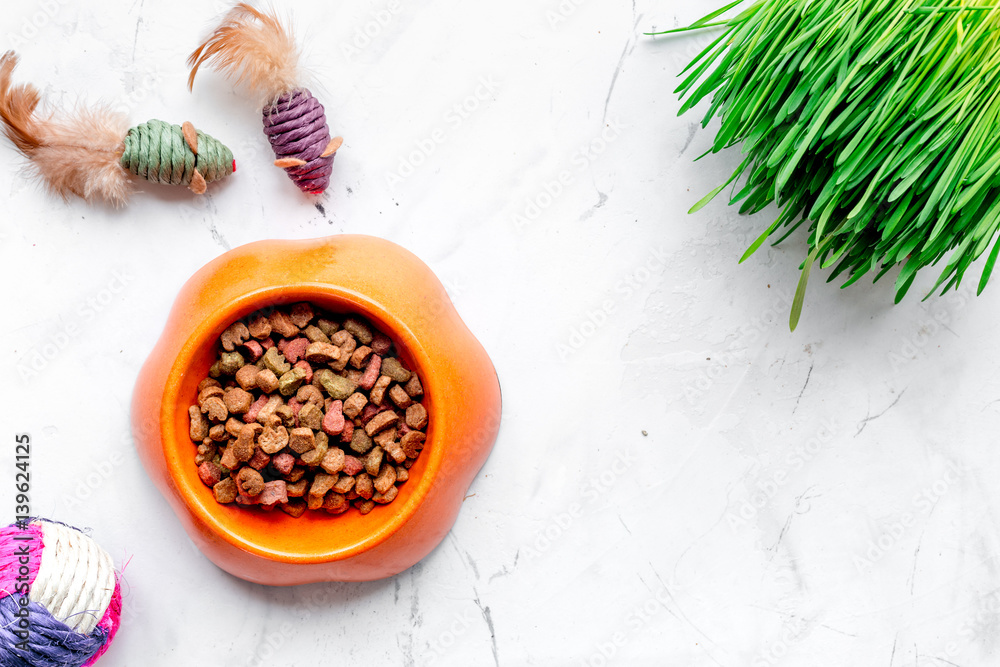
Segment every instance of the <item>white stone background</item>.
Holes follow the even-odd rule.
[[[24,57],[16,79],[36,83],[55,106],[106,101],[125,107],[133,120],[190,121],[234,147],[239,172],[200,200],[184,191],[146,185],[123,211],[53,198],[20,172],[23,162],[6,142],[0,152],[0,262],[7,287],[3,299],[3,513],[13,515],[14,433],[33,436],[33,509],[41,515],[87,528],[125,569],[125,609],[121,634],[101,665],[611,665],[994,665],[998,659],[998,489],[996,344],[998,286],[975,298],[975,279],[956,294],[919,300],[936,276],[923,274],[903,304],[892,306],[892,280],[840,290],[815,273],[799,329],[790,334],[786,321],[805,241],[801,233],[737,266],[741,253],[776,213],[741,218],[720,199],[692,217],[686,210],[736,166],[736,153],[692,161],[711,146],[698,114],[677,118],[676,74],[710,35],[653,39],[642,32],[687,24],[716,7],[717,2],[554,0],[483,3],[424,0],[277,3],[294,18],[315,91],[326,104],[332,129],[346,138],[322,212],[272,166],[255,107],[215,74],[204,73],[190,95],[183,61],[225,5],[191,0],[29,0],[4,5],[0,35]],[[200,266],[234,246],[265,238],[306,238],[363,232],[400,242],[427,262],[446,284],[461,315],[492,356],[505,391],[502,432],[449,537],[419,565],[387,581],[275,588],[249,584],[223,573],[196,550],[138,462],[127,431],[133,383],[180,287]]]

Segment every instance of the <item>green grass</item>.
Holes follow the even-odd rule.
[[[730,4],[682,30],[721,29],[720,36],[681,72],[682,115],[706,100],[711,101],[702,125],[717,117],[722,121],[710,152],[741,145],[744,161],[728,181],[693,207],[694,212],[732,184],[731,204],[739,204],[741,213],[756,213],[776,201],[781,214],[739,261],[744,261],[768,238],[782,239],[804,224],[808,231],[808,246],[790,322],[792,330],[798,322],[810,268],[816,261],[821,268],[833,267],[829,280],[844,277],[844,287],[871,273],[876,281],[897,264],[896,303],[905,296],[919,269],[945,261],[932,293],[958,287],[968,267],[993,245],[980,277],[979,292],[985,287],[999,254],[995,239],[1000,223],[1000,6],[967,0],[746,0]],[[740,12],[731,19],[715,20],[731,10]]]

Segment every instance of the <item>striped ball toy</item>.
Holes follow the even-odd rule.
[[[0,530],[0,667],[86,667],[96,663],[109,647],[119,627],[121,612],[121,596],[120,583],[111,558],[96,542],[75,528],[46,520],[34,520],[26,525],[13,524]]]

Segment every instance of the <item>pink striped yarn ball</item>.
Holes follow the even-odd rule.
[[[23,525],[13,524],[0,530],[0,667],[87,667],[96,663],[109,647],[119,627],[121,612],[121,595],[119,578],[111,558],[97,543],[76,528],[42,519],[37,519]]]

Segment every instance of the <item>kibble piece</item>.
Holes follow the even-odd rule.
[[[372,342],[373,335],[369,327],[360,320],[352,317],[344,320],[343,328],[348,331],[363,345],[367,345]]]
[[[267,318],[261,314],[258,314],[251,317],[248,326],[248,330],[251,336],[259,340],[266,338],[271,335],[271,326]]]
[[[249,467],[245,467],[240,469],[237,475],[237,486],[239,491],[244,494],[251,497],[260,495],[264,488],[265,483],[261,473]]]
[[[260,503],[263,505],[275,505],[279,503],[288,503],[287,486],[285,480],[276,480],[264,483],[264,488],[260,495]]]
[[[334,492],[327,495],[322,505],[323,509],[332,514],[341,514],[347,511],[351,506],[344,495]]]
[[[276,310],[271,313],[268,319],[273,332],[277,333],[280,337],[287,338],[291,338],[299,333],[299,329],[292,321],[288,314],[280,310]]]
[[[212,378],[217,378],[222,375],[221,368],[221,362],[217,360],[212,364],[209,370],[209,376]]]
[[[272,372],[277,378],[291,370],[291,365],[286,361],[284,357],[276,347],[272,347],[267,350],[262,359],[266,368]],[[258,375],[258,385],[260,385],[260,379]]]
[[[400,415],[390,410],[376,414],[365,426],[365,431],[369,436],[373,436],[383,430],[398,423]]]
[[[305,427],[293,428],[289,434],[288,441],[288,447],[297,453],[301,454],[309,451],[315,448],[315,435],[312,429]]]
[[[217,453],[217,448],[215,444],[209,441],[198,445],[195,460],[196,465],[200,465],[207,461],[212,461],[215,457]]]
[[[350,455],[345,456],[343,473],[350,476],[356,475],[364,469],[364,465],[360,459]]]
[[[258,438],[257,443],[262,451],[268,455],[275,454],[289,445],[290,436],[284,425],[274,427],[268,427],[263,429]]]
[[[389,390],[389,398],[401,409],[406,409],[413,404],[413,403],[409,395],[399,384],[391,386]]]
[[[367,391],[371,390],[380,376],[381,362],[381,357],[376,354],[372,354],[362,375],[358,382],[359,386]]]
[[[340,348],[335,346],[328,342],[317,341],[310,344],[306,349],[304,353],[305,359],[311,362],[318,363],[327,363],[340,359]]]
[[[236,483],[231,477],[227,477],[219,482],[213,487],[213,491],[216,501],[222,504],[228,504],[234,502],[238,493]]]
[[[407,408],[405,422],[408,427],[415,430],[421,430],[427,425],[428,419],[427,411],[421,403],[415,403]]]
[[[419,378],[416,374],[413,374],[410,379],[404,386],[404,389],[409,396],[415,398],[421,397],[423,394],[423,389],[422,384]]]
[[[247,352],[251,362],[255,362],[261,358],[264,352],[263,346],[257,340],[249,340],[242,346]]]
[[[364,500],[357,503],[356,506],[360,514],[366,515],[372,511],[376,505],[376,503],[370,500]]]
[[[295,420],[295,409],[290,405],[286,404],[284,405],[279,405],[274,412],[275,416],[287,427],[293,427]]]
[[[343,470],[345,459],[345,455],[344,451],[336,447],[329,448],[319,465],[329,474],[336,474]]]
[[[306,472],[306,468],[296,465],[289,474],[285,476],[287,482],[297,482],[300,480],[302,480]]]
[[[197,400],[198,404],[203,406],[204,402],[211,397],[223,397],[226,391],[220,386],[209,386],[200,391]]]
[[[396,468],[397,480],[396,478],[397,485],[407,481],[409,478],[409,473],[408,469],[403,466],[397,466]]]
[[[344,443],[350,443],[353,438],[353,433],[355,429],[353,422],[349,420],[345,420],[344,430],[342,432],[340,436],[340,441]]]
[[[354,490],[359,496],[365,499],[370,499],[374,493],[373,478],[366,472],[358,474],[355,478],[355,483]]]
[[[282,503],[278,505],[280,509],[293,518],[300,518],[305,512],[307,508],[306,503],[299,500],[290,500],[286,503]]]
[[[219,463],[225,470],[229,471],[238,467],[240,462],[235,459],[235,450],[232,443],[228,447],[220,448],[220,458]]]
[[[395,485],[388,489],[386,493],[382,494],[376,491],[372,497],[373,501],[380,504],[387,504],[393,501],[398,494],[398,489]]]
[[[220,343],[225,351],[233,351],[236,346],[242,345],[250,335],[248,328],[243,322],[237,321],[228,327],[222,334],[220,338]]]
[[[249,390],[256,387],[256,381],[259,370],[255,365],[249,364],[239,369],[235,375],[235,378],[240,387],[245,390]]]
[[[338,479],[338,475],[332,475],[320,472],[317,472],[309,489],[309,495],[322,497],[331,489]]]
[[[206,389],[213,387],[217,387],[221,388],[221,383],[217,380],[213,378],[209,377],[202,380],[197,387],[197,391],[199,395]]]
[[[306,379],[307,373],[302,367],[292,368],[281,376],[278,381],[278,387],[281,394],[286,396],[290,396],[296,393],[298,389]]]
[[[385,393],[389,386],[393,382],[392,378],[386,375],[380,376],[371,390],[370,395],[370,400],[373,405],[381,405],[384,400]]]
[[[392,349],[392,343],[388,336],[380,332],[374,332],[372,341],[370,345],[375,354],[380,356],[384,356]]]
[[[374,476],[378,474],[381,468],[384,456],[384,452],[380,447],[376,446],[364,457],[363,461],[366,472],[370,475]]]
[[[372,349],[364,345],[356,348],[351,356],[350,363],[355,369],[361,369],[366,365],[369,358],[372,353]]]
[[[211,461],[202,462],[198,467],[198,472],[200,480],[208,487],[213,487],[221,481],[222,475],[222,470],[219,465]]]
[[[309,482],[309,481],[303,478],[296,482],[292,483],[286,482],[286,492],[289,497],[300,497],[305,496]]]
[[[396,358],[389,357],[383,359],[381,371],[383,375],[387,375],[397,382],[404,383],[408,381],[412,375],[410,371],[404,368]]]
[[[225,404],[230,414],[245,414],[249,408],[253,401],[252,395],[248,392],[238,387],[227,389],[223,398]]]
[[[311,403],[323,409],[324,401],[321,390],[311,384],[300,387],[296,394],[296,399],[302,403]]]
[[[326,415],[324,416],[322,424],[323,431],[330,435],[339,435],[343,430],[345,426],[345,420],[342,411],[342,402],[339,400],[334,400],[327,409]]]
[[[408,459],[415,459],[423,447],[426,436],[423,432],[417,431],[411,431],[403,435],[400,444]]]
[[[393,440],[381,445],[387,454],[395,463],[400,464],[406,460],[407,456],[399,441]]]
[[[192,440],[197,442],[203,440],[208,437],[209,431],[209,424],[199,407],[192,405],[188,409],[190,421],[189,435]]]
[[[301,329],[306,327],[310,323],[314,316],[314,311],[311,305],[305,302],[295,304],[291,307],[289,317],[294,325]]]
[[[328,439],[325,433],[316,434],[315,446],[312,450],[300,455],[301,460],[310,467],[314,467],[320,464],[328,451]]]
[[[341,475],[338,479],[337,483],[331,488],[335,493],[342,494],[348,494],[353,489],[355,482],[355,477],[345,475]]]
[[[376,435],[373,439],[375,444],[385,449],[386,445],[393,442],[397,436],[397,432],[396,428],[387,428]]]
[[[265,394],[259,397],[251,406],[243,417],[243,421],[247,423],[255,422],[260,412],[269,400],[269,396]]]
[[[227,453],[231,453],[236,462],[243,462],[248,461],[252,458],[255,448],[255,439],[264,429],[258,424],[246,424],[242,429],[238,437],[227,449]],[[227,465],[230,469],[235,466]]]
[[[263,425],[269,424],[273,418],[280,420],[276,416],[276,412],[284,403],[282,397],[276,394],[272,394],[268,398],[267,402],[260,410],[257,414],[257,421]]]
[[[273,393],[278,387],[278,376],[270,369],[266,368],[259,371],[256,378],[257,387],[266,394]]]
[[[343,404],[343,412],[349,419],[353,419],[357,417],[368,402],[363,393],[355,392],[346,399]]]
[[[339,329],[339,324],[333,321],[326,319],[319,319],[317,322],[317,326],[327,337],[333,336],[335,332]]]
[[[357,428],[359,429],[355,429],[349,447],[355,452],[359,454],[366,454],[374,446],[373,441],[366,433],[363,429]]]
[[[275,471],[282,475],[286,475],[290,473],[295,463],[295,456],[287,452],[283,452],[273,457],[271,464]]]
[[[282,352],[288,361],[293,364],[300,360],[304,355],[310,343],[306,337],[298,337],[288,342],[285,348]]]
[[[206,414],[207,418],[211,421],[216,422],[224,422],[228,417],[228,410],[223,400],[218,396],[212,396],[205,401],[201,407],[201,411]]]
[[[209,438],[216,442],[222,442],[229,439],[229,435],[224,424],[216,424],[211,427],[209,431]]]
[[[269,465],[272,459],[258,447],[251,458],[247,463],[252,468],[259,471],[263,469]]]
[[[336,400],[343,400],[347,398],[357,389],[357,385],[344,377],[337,375],[328,369],[322,369],[314,374],[314,379],[318,379],[324,390],[328,393],[330,397]]]
[[[221,373],[225,375],[235,375],[236,372],[246,364],[245,360],[241,353],[235,351],[231,352],[224,352],[220,355],[219,362],[219,368]]]
[[[317,325],[310,325],[305,327],[302,332],[311,343],[321,342],[326,343],[331,343],[329,338]]]
[[[373,483],[376,493],[383,494],[387,493],[390,488],[395,485],[397,477],[395,467],[386,463],[383,463]]]
[[[323,410],[312,403],[307,403],[299,410],[298,419],[300,425],[315,430],[319,430],[322,428]]]
[[[234,417],[230,417],[225,424],[225,429],[228,435],[234,438],[238,436],[244,425],[243,421]]]

